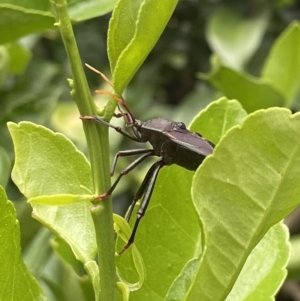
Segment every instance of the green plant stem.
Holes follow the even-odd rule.
[[[115,248],[112,213],[112,207],[111,198],[107,200],[93,204],[91,210],[91,212],[95,228],[98,252],[98,258],[100,285],[100,292],[96,296],[96,300],[107,301],[111,301],[115,300],[116,279],[115,258]],[[91,95],[83,69],[68,13],[66,0],[54,0],[53,2],[56,13],[57,26],[59,27],[71,67],[73,77],[72,94],[76,102],[81,115],[96,115],[96,108]],[[88,146],[92,170],[92,174],[96,196],[108,190],[110,186],[109,159],[109,149],[108,128],[92,122],[88,122],[84,121],[83,126]],[[113,109],[108,113],[112,116]],[[110,107],[116,106],[113,102]]]

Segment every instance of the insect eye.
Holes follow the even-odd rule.
[[[182,122],[178,122],[179,129],[180,127],[181,129],[186,130],[186,127],[184,123]]]
[[[175,122],[174,126],[174,130],[186,130],[186,127],[184,123],[182,122]]]

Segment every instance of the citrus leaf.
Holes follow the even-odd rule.
[[[43,126],[39,126],[29,122],[22,122],[18,124],[8,123],[8,127],[14,143],[16,159],[12,174],[12,178],[20,190],[27,198],[31,198],[64,194],[74,194],[76,199],[80,195],[85,195],[92,190],[92,182],[90,172],[90,166],[85,156],[76,149],[73,143],[61,134],[53,132]],[[96,252],[96,245],[94,229],[92,219],[90,213],[90,204],[87,202],[80,202],[67,205],[57,206],[49,206],[33,204],[33,216],[69,243],[77,259],[84,263],[94,259]]]
[[[193,287],[190,291],[187,300],[195,300],[195,297],[204,301],[213,300],[224,300],[229,293],[248,257],[251,252],[268,230],[272,226],[280,221],[299,205],[300,185],[299,187],[300,176],[298,169],[300,162],[300,114],[292,115],[290,111],[286,109],[273,108],[271,109],[258,111],[248,116],[243,124],[230,130],[223,138],[215,149],[213,154],[201,165],[195,175],[193,185],[193,199],[204,228],[206,248]]]
[[[86,194],[86,192],[92,190],[92,183],[89,163],[84,155],[76,149],[75,145],[71,141],[61,134],[55,133],[44,127],[30,122],[21,122],[17,125],[9,121],[8,127],[12,137],[14,144],[16,156],[15,163],[12,174],[12,178],[22,193],[28,198],[44,195],[52,195],[64,193],[73,194]]]
[[[0,233],[1,249],[0,264],[1,268],[0,279],[0,290],[1,300],[25,300],[23,301],[47,300],[37,282],[29,272],[22,259],[20,244],[20,233],[19,224],[16,218],[16,213],[13,204],[9,201],[8,201],[4,190],[0,185]]]
[[[296,21],[289,25],[289,26],[280,36],[273,45],[264,67],[262,74],[262,78],[269,81],[286,97],[287,103],[291,103],[295,98],[300,86],[299,82],[300,74],[300,23]]]
[[[229,99],[237,99],[248,113],[250,113],[256,110],[276,106],[283,106],[285,102],[284,96],[273,86],[268,81],[253,77],[248,74],[236,71],[228,67],[221,65],[217,60],[213,60],[213,68],[210,74],[203,75],[205,74],[200,75],[201,78],[207,80],[223,93]]]
[[[178,0],[140,0],[136,1],[126,0],[120,0],[117,5],[114,11],[109,25],[108,38],[108,54],[110,62],[114,89],[117,94],[121,95],[123,91],[158,40],[173,12],[177,4]]]
[[[9,53],[10,61],[9,72],[13,74],[18,74],[23,73],[26,68],[31,58],[31,52],[25,47],[19,43],[12,43],[7,46],[7,48]]]
[[[287,274],[286,268],[290,252],[290,244],[288,240],[289,237],[288,228],[281,222],[270,228],[270,229],[264,237],[253,250],[246,262],[232,290],[226,300],[227,301],[243,300],[246,301],[269,301],[274,300],[274,296],[281,286]]]
[[[229,100],[223,97],[218,100],[213,102],[205,109],[200,112],[193,120],[191,125],[190,130],[197,131],[207,139],[213,143],[217,144],[223,135],[232,127],[238,124],[241,124],[244,119],[247,115],[247,112],[243,108],[240,103],[236,100]]]
[[[164,301],[182,301],[184,300],[187,293],[188,293],[189,289],[193,282],[196,273],[199,268],[200,262],[200,257],[196,258],[193,258],[186,263],[186,264],[179,275],[174,281],[170,287],[166,297]]]
[[[177,166],[164,167],[160,172],[150,203],[144,218],[141,222],[135,240],[135,244],[139,250],[143,259],[146,271],[146,276],[145,283],[140,290],[131,293],[130,300],[136,301],[145,300],[145,294],[149,300],[162,301],[175,277],[179,274],[186,262],[201,251],[201,234],[199,221],[192,202],[190,194],[193,173]],[[116,258],[116,263],[123,279],[129,282],[134,283],[138,277],[135,270],[135,266],[129,249],[120,256]],[[131,219],[133,223],[137,215],[133,214]]]
[[[9,67],[10,59],[8,50],[6,46],[2,46],[1,44],[0,49],[0,89],[5,83],[5,81],[9,72]]]
[[[258,15],[246,18],[232,10],[222,9],[213,14],[208,20],[206,34],[207,40],[210,46],[221,59],[224,64],[233,68],[234,69],[242,69],[243,65],[248,61],[260,44],[268,23],[268,13],[262,13]]]
[[[32,204],[55,206],[66,205],[81,202],[90,202],[94,199],[94,195],[78,195],[63,194],[59,195],[47,196],[42,196],[31,198],[27,201]]]
[[[228,297],[227,296],[226,301],[240,300],[249,301],[261,301],[274,300],[273,296],[277,292],[286,276],[286,267],[289,255],[290,248],[288,240],[288,231],[286,226],[282,223],[278,223],[270,229],[264,237],[253,250],[246,262],[241,273]],[[183,301],[188,294],[189,290],[193,283],[201,262],[199,258],[194,258],[188,262],[175,280],[169,290],[166,301]]]
[[[129,299],[130,292],[128,288],[125,283],[121,282],[117,282],[116,284],[118,288],[122,295],[123,301],[128,301]]]
[[[26,35],[34,33],[41,32],[47,29],[54,28],[54,18],[50,12],[43,11],[34,9],[29,9],[21,6],[3,3],[0,3],[0,44],[15,41],[19,38]]]
[[[113,9],[117,2],[117,0],[88,0],[90,1],[80,0],[82,1],[77,1],[69,5],[68,10],[70,17],[71,21],[77,22],[86,20],[107,14],[109,12]]]
[[[145,268],[143,260],[135,244],[132,244],[131,249],[133,262],[137,273],[139,278],[137,279],[139,280],[135,283],[130,283],[123,279],[119,272],[117,273],[119,278],[124,285],[128,288],[124,291],[124,286],[120,284],[120,289],[123,295],[127,296],[128,292],[138,290],[143,286],[145,279]],[[114,214],[114,226],[115,230],[118,235],[123,241],[123,242],[127,243],[130,237],[131,232],[128,224],[125,220],[125,219],[118,215]]]
[[[11,162],[9,157],[5,149],[1,146],[0,147],[0,185],[4,187],[5,187],[10,177],[11,167]]]

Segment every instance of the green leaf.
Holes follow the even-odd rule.
[[[5,4],[16,5],[14,6],[19,6],[25,9],[29,9],[39,11],[49,11],[50,13],[50,3],[46,1],[25,0],[1,0],[1,3]],[[71,1],[73,0],[69,0]]]
[[[20,233],[19,224],[16,218],[16,213],[13,204],[9,201],[7,199],[4,189],[0,186],[0,229],[1,251],[0,264],[1,268],[0,279],[0,294],[2,300],[22,300],[26,301],[47,300],[37,282],[29,272],[26,267],[21,257],[20,240]]]
[[[51,247],[49,243],[50,237],[51,239],[52,234],[47,228],[41,227],[39,231],[33,236],[32,234],[31,238],[32,238],[29,244],[28,244],[23,252],[23,259],[26,265],[32,274],[36,277],[40,277],[44,268],[47,264],[52,253]],[[21,227],[22,230],[22,224]]]
[[[122,295],[123,301],[128,301],[129,299],[130,292],[127,285],[125,283],[121,282],[117,282],[116,284],[118,288]]]
[[[74,3],[69,5],[68,10],[70,18],[72,21],[77,22],[86,20],[107,14],[108,12],[112,11],[115,6],[117,2],[117,0],[93,0],[87,1],[81,0],[83,1],[77,1]]]
[[[77,260],[76,259],[69,245],[62,239],[58,236],[54,237],[56,238],[51,239],[51,245],[56,254],[61,260],[64,264],[71,266],[75,272],[79,275],[83,273],[83,268],[82,263],[81,263]]]
[[[70,194],[85,194],[92,189],[92,182],[90,172],[90,166],[87,160],[83,154],[77,150],[73,143],[60,133],[55,133],[44,127],[30,122],[21,122],[17,124],[9,122],[8,127],[14,143],[16,157],[12,175],[14,181],[20,190],[27,198],[31,198],[43,195]]]
[[[258,109],[267,108],[274,106],[283,106],[285,102],[284,96],[265,80],[261,80],[247,74],[236,71],[228,67],[220,65],[215,59],[213,62],[213,68],[210,74],[203,75],[205,74],[200,75],[201,78],[207,80],[211,83],[218,89],[223,92],[228,99],[237,99],[248,113],[250,113]]]
[[[270,301],[274,300],[274,296],[278,291],[282,284],[287,274],[286,266],[287,264],[290,252],[290,245],[288,240],[289,236],[288,229],[283,223],[278,223],[270,229],[264,237],[253,250],[246,262],[232,290],[226,300],[227,301],[243,300],[246,301]]]
[[[288,232],[287,228],[282,222],[272,227],[254,249],[248,258],[239,277],[236,282],[226,301],[234,300],[261,301],[273,300],[273,296],[277,292],[286,276],[286,266],[289,255],[290,246],[288,240]],[[165,300],[168,301],[183,301],[187,295],[196,275],[201,262],[199,258],[192,258],[186,265],[179,275],[175,280],[172,285]]]
[[[299,82],[300,74],[300,22],[295,21],[283,32],[272,47],[271,52],[265,64],[262,74],[262,78],[272,83],[286,98],[288,104],[290,104],[294,101],[300,86]]]
[[[224,64],[236,69],[242,69],[243,66],[253,54],[257,48],[259,46],[268,24],[268,13],[262,13],[258,15],[246,18],[243,16],[238,14],[232,10],[224,9],[216,12],[210,17],[207,25],[206,36],[209,44],[212,49],[221,59]]]
[[[49,258],[48,259],[48,263],[41,273],[41,279],[44,285],[49,287],[52,300],[75,301],[82,301],[95,300],[93,288],[89,277],[84,273],[82,264],[76,260],[70,248],[63,240],[58,237],[50,242],[56,254]]]
[[[46,196],[42,196],[31,198],[27,201],[32,204],[43,205],[56,206],[72,204],[80,202],[90,202],[94,199],[94,195],[76,195],[66,194],[62,194],[60,195]]]
[[[152,0],[148,1],[144,0],[133,1],[129,0],[120,0],[117,5],[114,11],[110,22],[108,36],[108,54],[110,62],[114,89],[117,94],[121,95],[123,91],[158,40],[171,16],[177,4],[178,0]]]
[[[135,240],[135,244],[142,256],[146,270],[146,276],[145,283],[140,290],[131,293],[130,301],[145,300],[145,295],[150,300],[162,301],[175,277],[179,274],[186,262],[197,254],[201,252],[201,234],[199,221],[192,202],[190,193],[193,173],[177,166],[165,167],[161,170],[148,208],[145,216],[141,222]],[[133,283],[137,281],[138,277],[135,270],[135,266],[132,260],[131,249],[129,249],[120,256],[116,258],[116,264],[124,280]],[[133,223],[137,215],[132,215],[132,221]]]
[[[236,100],[229,100],[223,97],[218,100],[213,102],[205,109],[200,112],[195,118],[192,122],[191,127],[190,126],[191,131],[197,131],[207,139],[213,143],[217,144],[223,135],[232,127],[238,124],[241,124],[247,115],[247,113],[242,107],[240,103]]]
[[[187,293],[189,289],[193,282],[193,280],[198,269],[200,264],[200,257],[196,258],[193,258],[187,262],[187,263],[184,267],[179,275],[174,281],[170,287],[170,288],[165,299],[165,301],[180,301],[184,300]]]
[[[54,18],[50,12],[43,11],[34,9],[30,9],[12,4],[0,3],[0,44],[15,41],[19,38],[23,36],[35,33],[41,32],[47,29],[54,28]]]
[[[129,295],[129,291],[134,291],[138,290],[143,286],[145,279],[145,268],[143,260],[135,244],[134,243],[131,247],[132,257],[134,265],[135,268],[138,275],[138,281],[135,283],[130,283],[123,279],[119,272],[118,273],[118,277],[127,288],[124,292],[124,286],[120,284],[119,286],[123,296],[124,294],[126,297],[128,293]],[[115,230],[118,235],[122,240],[124,246],[124,242],[127,243],[130,237],[131,232],[128,224],[125,220],[125,219],[118,215],[114,214],[114,226]]]
[[[0,185],[4,187],[6,186],[8,181],[10,177],[11,167],[11,162],[9,157],[7,153],[3,147],[1,145],[0,147]]]
[[[2,92],[1,97],[3,100],[3,106],[1,106],[0,115],[0,121],[21,120],[37,120],[44,123],[46,118],[48,121],[50,113],[56,104],[58,97],[61,92],[61,88],[55,81],[59,73],[59,69],[57,65],[43,61],[31,61],[23,76],[18,77],[16,85],[11,89]],[[39,71],[43,69],[42,73]]]
[[[73,143],[61,134],[52,132],[44,127],[28,122],[22,122],[18,124],[8,123],[8,127],[14,143],[16,159],[12,174],[12,178],[22,193],[28,198],[33,198],[46,195],[50,196],[62,194],[66,194],[85,195],[92,190],[92,182],[90,172],[90,166],[85,156],[76,149]],[[69,243],[77,259],[84,263],[94,259],[96,252],[96,247],[95,236],[92,219],[90,213],[90,204],[86,202],[81,202],[68,205],[56,206],[49,206],[33,204],[33,216]]]
[[[5,82],[5,80],[7,76],[9,69],[9,54],[7,49],[8,48],[4,46],[0,46],[0,88],[2,87]]]
[[[76,259],[71,249],[67,243],[59,237],[55,237],[51,242],[51,244],[55,252],[59,257],[62,261],[64,270],[63,281],[61,285],[63,292],[64,290],[65,300],[77,300],[77,299],[81,301],[86,300],[94,300],[95,296],[93,287],[96,288],[95,291],[96,292],[98,288],[99,279],[98,276],[98,267],[95,261],[91,261],[87,264],[90,266],[85,269],[88,271],[97,271],[89,275],[92,277],[88,277],[83,271],[83,267],[81,263]],[[70,294],[70,290],[72,290],[72,294]]]
[[[10,63],[9,68],[9,72],[13,74],[19,74],[23,72],[26,68],[28,64],[31,57],[31,52],[20,44],[18,43],[13,43],[7,46],[7,48],[9,53]]]
[[[299,205],[300,185],[299,187],[300,176],[298,169],[300,162],[300,114],[292,115],[289,110],[276,108],[258,111],[248,116],[243,124],[230,130],[223,138],[215,149],[213,154],[203,163],[195,174],[192,193],[195,205],[203,224],[206,248],[193,286],[187,300],[224,300],[232,288],[248,256],[268,230],[272,226],[280,221]]]

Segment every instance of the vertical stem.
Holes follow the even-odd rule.
[[[98,258],[100,285],[100,292],[96,293],[96,300],[107,301],[115,301],[115,296],[116,280],[114,234],[113,230],[112,207],[111,198],[107,200],[93,204],[91,210],[91,212],[95,228],[98,252]],[[76,102],[81,115],[96,115],[96,107],[91,96],[80,58],[72,27],[67,10],[67,0],[52,0],[56,13],[56,24],[59,28],[70,63],[73,77],[72,88],[72,95]],[[109,148],[108,131],[107,127],[91,122],[83,122],[83,126],[86,137],[90,157],[95,193],[97,195],[109,189],[110,185],[109,160]],[[110,109],[116,106],[113,100],[109,105]],[[113,110],[110,110],[109,114],[108,118],[111,118]]]

